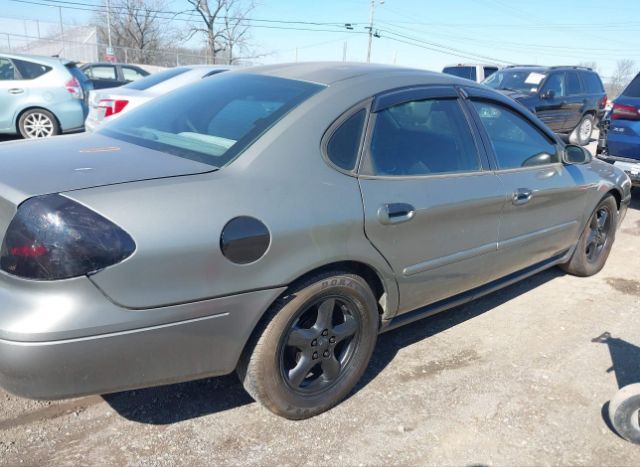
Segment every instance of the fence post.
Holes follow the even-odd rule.
[[[128,63],[128,47],[125,47],[124,49],[125,59],[125,63]]]

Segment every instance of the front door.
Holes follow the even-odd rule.
[[[560,146],[539,128],[512,108],[487,100],[472,100],[471,106],[476,112],[492,152],[497,175],[504,187],[507,200],[501,221],[496,265],[499,276],[504,276],[564,253],[576,243],[581,229],[581,220],[585,207],[584,191],[586,184],[579,169],[573,166],[565,166],[561,163]]]
[[[366,235],[392,266],[400,288],[400,314],[489,282],[491,275],[491,257],[496,253],[500,212],[504,204],[504,191],[496,175],[488,169],[487,159],[472,130],[467,113],[454,89],[445,87],[427,88],[423,90],[411,90],[380,97],[374,101],[366,152],[359,176],[364,205]]]
[[[536,115],[550,128],[555,132],[559,132],[564,130],[567,117],[566,84],[566,76],[564,72],[557,71],[551,73],[546,79],[539,94],[539,101],[535,107]]]

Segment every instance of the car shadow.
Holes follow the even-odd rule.
[[[606,372],[614,372],[618,388],[620,389],[628,385],[640,382],[640,347],[620,338],[614,337],[608,332],[604,332],[599,336],[591,340],[595,343],[606,344],[610,354],[612,365]],[[609,400],[603,404],[601,411],[601,415],[605,423],[610,430],[617,434],[616,430],[613,426],[609,416]]]
[[[163,386],[104,395],[104,400],[120,415],[129,420],[147,424],[164,425],[213,414],[245,405],[254,401],[246,392],[236,376],[231,375]],[[499,291],[431,317],[413,323],[380,335],[371,361],[364,375],[348,397],[352,397],[380,374],[395,357],[399,350],[476,317],[564,274],[557,268],[552,268]]]

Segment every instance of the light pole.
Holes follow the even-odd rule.
[[[370,13],[368,33],[368,40],[367,59],[368,64],[371,58],[371,53],[373,33],[373,26],[375,7],[376,0],[370,0]]]
[[[110,18],[110,0],[106,0],[107,14],[107,24],[108,44],[109,50],[108,54],[112,54],[113,53],[112,46],[111,31]]]

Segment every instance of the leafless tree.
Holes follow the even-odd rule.
[[[615,70],[608,83],[607,84],[607,92],[610,98],[617,97],[625,88],[634,76],[637,70],[634,60],[624,59],[617,61]]]
[[[200,25],[192,27],[189,38],[198,33],[205,35],[212,62],[217,63],[223,61],[230,63],[238,59],[237,54],[248,48],[249,24],[247,16],[255,7],[253,0],[187,0],[193,10],[198,16],[200,20]]]
[[[167,5],[166,0],[110,0],[111,39],[119,60],[125,60],[144,64],[153,62],[156,55],[172,43],[168,17],[165,12]],[[96,21],[99,41],[105,45],[108,41],[107,18],[106,6],[97,14]]]
[[[599,68],[597,62],[593,61],[587,61],[583,62],[579,62],[577,66],[589,68],[596,72],[600,71],[599,70]]]

